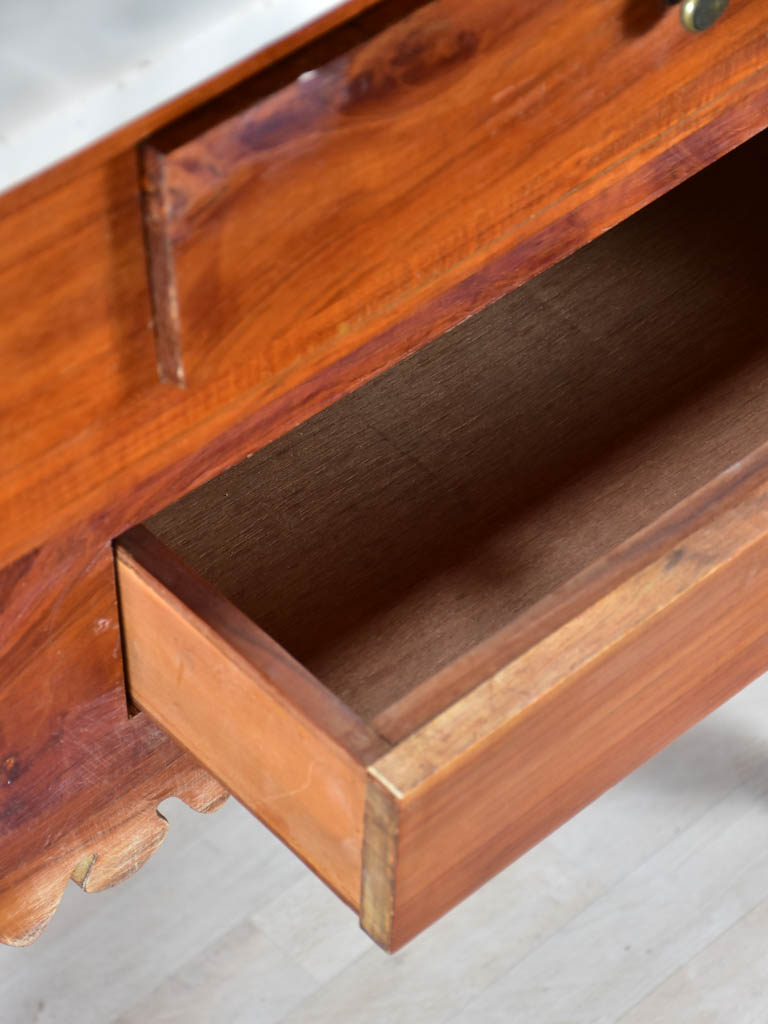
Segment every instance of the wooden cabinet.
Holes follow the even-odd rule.
[[[163,837],[153,807],[172,791],[204,810],[232,791],[359,913],[363,926],[385,949],[397,949],[539,839],[768,667],[763,621],[768,533],[763,252],[768,101],[768,18],[759,0],[736,0],[710,33],[686,35],[675,12],[640,3],[463,4],[386,2],[299,48],[178,120],[176,109],[0,200],[9,242],[0,267],[0,293],[10,312],[2,344],[13,373],[4,454],[0,714],[0,939],[29,942],[52,912],[69,875],[91,890],[121,880]]]

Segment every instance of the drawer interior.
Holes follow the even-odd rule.
[[[148,527],[367,721],[377,715],[768,439],[768,359],[765,288],[765,172],[768,138],[758,137],[613,230],[148,521]]]

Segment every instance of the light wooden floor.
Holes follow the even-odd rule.
[[[201,817],[174,800],[162,807],[172,826],[164,847],[139,874],[110,893],[87,897],[72,884],[57,915],[37,945],[20,951],[0,946],[0,1024],[274,1024],[443,1024],[689,1024],[766,1024],[768,1020],[768,677],[764,677],[556,833],[393,959],[378,951],[358,929],[355,918],[268,833],[233,802],[215,816]]]

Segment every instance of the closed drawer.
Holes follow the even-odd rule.
[[[765,166],[768,138],[762,135],[644,211],[120,539],[117,560],[128,679],[134,702],[186,747],[359,912],[364,927],[386,948],[395,949],[768,666],[768,364],[764,296]]]
[[[715,27],[697,37],[684,32],[676,8],[642,0],[514,0],[434,0],[428,3],[405,0],[384,4],[152,139],[142,149],[150,271],[161,370],[168,379],[194,385],[228,372],[239,376],[244,386],[278,381],[311,360],[314,367],[358,348],[472,275],[494,265],[493,279],[446,298],[442,322],[457,320],[572,251],[765,125],[765,69],[768,64],[768,11],[762,0],[734,0]],[[709,130],[730,109],[729,123]]]

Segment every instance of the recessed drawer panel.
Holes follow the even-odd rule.
[[[150,273],[161,370],[171,380],[195,385],[223,373],[237,373],[245,386],[275,382],[310,359],[315,367],[355,349],[506,254],[491,283],[471,287],[447,301],[443,317],[452,323],[565,255],[765,125],[764,77],[755,74],[768,63],[768,11],[762,0],[735,0],[712,29],[695,37],[683,30],[676,7],[640,0],[514,0],[435,0],[429,3],[407,1],[381,5],[227,97],[164,131],[142,147]],[[708,130],[730,108],[729,123]]]
[[[701,175],[124,537],[118,545],[118,572],[128,674],[133,700],[193,753],[360,913],[363,926],[386,948],[396,949],[612,784],[768,667],[768,359],[764,294],[765,163],[767,138],[759,137]]]

